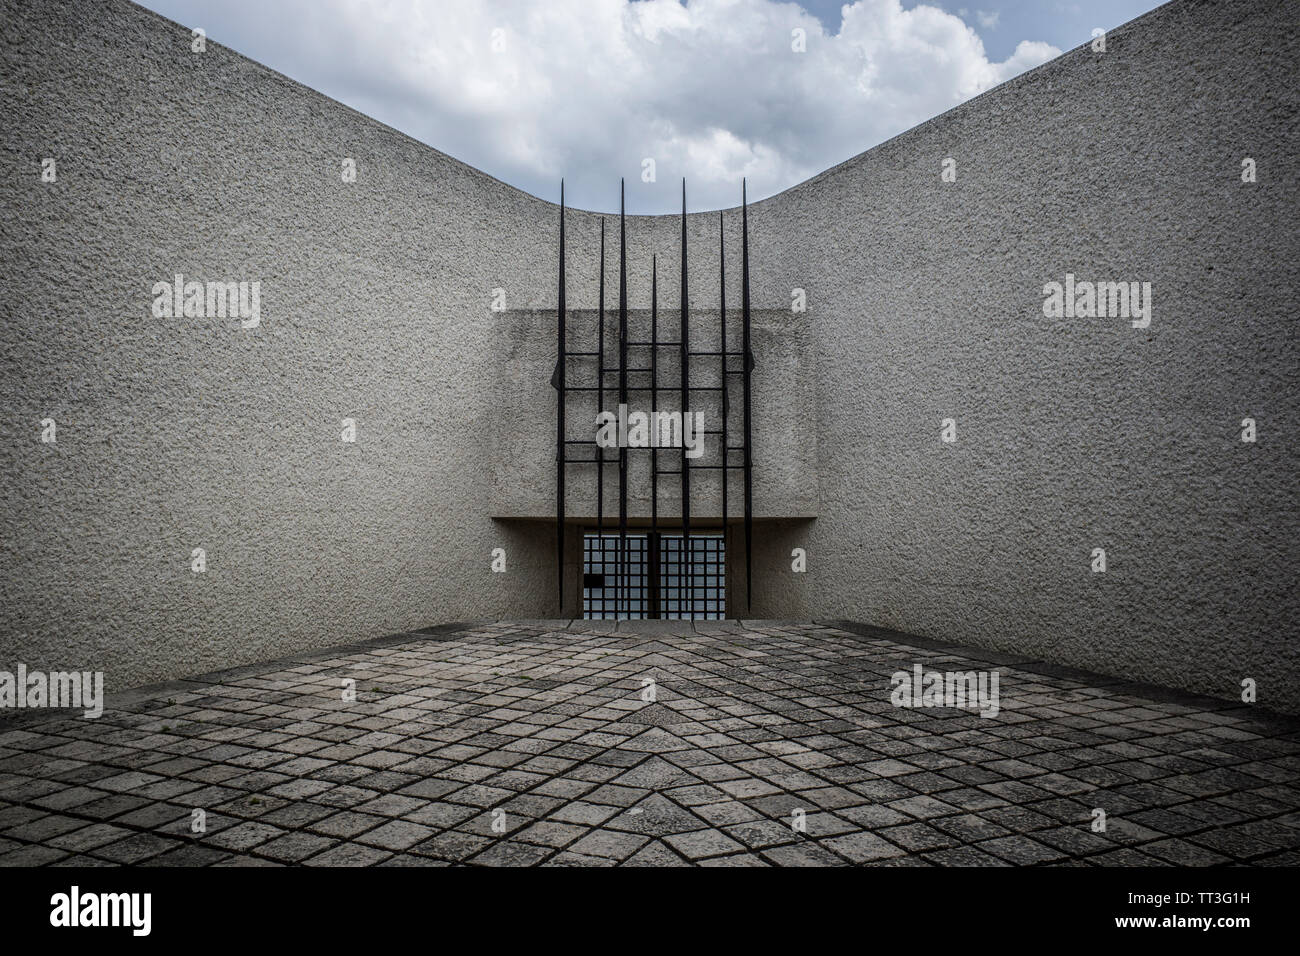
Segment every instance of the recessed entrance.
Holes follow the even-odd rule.
[[[718,620],[726,618],[725,537],[720,533],[651,533],[634,534],[586,533],[584,537],[583,586],[583,619],[649,619]]]

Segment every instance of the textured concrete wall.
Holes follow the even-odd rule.
[[[0,559],[0,656],[36,667],[104,668],[110,689],[448,620],[537,614],[533,589],[489,570],[490,550],[511,543],[484,508],[488,414],[498,371],[490,363],[490,289],[505,285],[518,305],[554,297],[550,207],[214,44],[195,55],[188,30],[130,4],[82,1],[68,4],[4,3],[0,253],[4,265],[2,403],[4,538]],[[177,272],[197,278],[261,281],[261,325],[245,331],[236,320],[153,318],[151,286]],[[40,421],[58,422],[57,445],[40,444]],[[58,182],[39,180],[43,157],[58,159]],[[339,441],[345,416],[358,423],[355,445]],[[190,554],[205,547],[209,570],[191,573]],[[356,160],[357,182],[342,182],[342,158]]]
[[[755,372],[751,386],[756,432],[753,454],[754,513],[765,516],[814,517],[817,512],[816,352],[810,323],[787,310],[751,310],[752,351],[761,358],[761,374]],[[549,475],[538,463],[554,461],[556,392],[550,383],[556,360],[555,310],[544,312],[508,312],[498,315],[492,334],[500,385],[489,430],[495,445],[491,510],[497,517],[554,517],[556,501],[553,467]],[[721,471],[721,435],[704,435],[702,453],[691,461],[691,510],[697,520],[717,520],[722,513]],[[714,356],[697,356],[691,360],[692,410],[703,415],[705,430],[721,430],[722,409],[719,393],[701,390],[720,385],[720,363]],[[566,475],[566,515],[594,521],[598,494],[597,466],[572,464]],[[628,508],[631,519],[651,517],[651,450],[631,449],[628,468]],[[680,363],[676,347],[660,349],[656,410],[680,411]],[[566,432],[570,440],[592,440],[599,396],[574,391],[566,404]],[[649,348],[628,348],[629,410],[651,410],[652,394],[637,389],[650,385],[650,374],[632,371],[649,365]],[[690,341],[697,350],[720,351],[718,312],[692,308]],[[598,345],[595,310],[571,313],[567,327],[569,350],[590,351]],[[727,443],[738,448],[744,435],[741,377],[732,375]],[[618,451],[609,448],[604,471],[605,518],[618,515]],[[659,515],[679,515],[681,510],[680,478],[661,474],[659,485]],[[595,386],[598,377],[595,357],[578,357],[568,360],[568,386]],[[650,340],[650,310],[636,309],[628,317],[629,341]],[[733,519],[743,514],[743,476],[737,469],[730,474],[728,513]],[[677,342],[680,315],[660,308],[660,339]],[[741,349],[741,313],[728,308],[727,351]],[[607,363],[617,363],[617,312],[606,316]],[[603,410],[617,411],[618,375],[606,375]],[[679,468],[681,450],[665,448],[658,453],[660,470]],[[592,446],[570,446],[571,458],[594,459]],[[587,257],[575,260],[570,247],[570,263],[579,273]],[[741,464],[741,455],[733,452],[731,465]],[[740,370],[739,358],[731,358],[730,368]]]
[[[545,524],[492,519],[529,513],[553,495],[553,402],[503,347],[544,355],[555,327],[540,320],[508,342],[501,323],[555,303],[555,209],[213,44],[195,55],[187,30],[124,2],[47,5],[4,0],[0,221],[4,539],[0,557],[0,650],[32,667],[104,668],[116,688],[452,619],[556,614],[552,534]],[[1208,3],[1180,0],[1109,36],[1106,54],[1080,49],[751,209],[754,304],[776,320],[796,286],[808,289],[810,312],[784,320],[789,343],[760,354],[755,388],[771,390],[782,367],[815,428],[783,438],[802,416],[758,411],[755,455],[786,446],[816,465],[799,502],[790,459],[760,470],[759,515],[818,519],[770,525],[755,564],[755,615],[844,617],[1222,695],[1253,676],[1266,704],[1300,710],[1294,628],[1296,359],[1295,26],[1285,1]],[[1154,283],[1154,321],[1141,331],[1121,319],[1045,319],[1041,287],[1066,275]],[[262,321],[153,318],[151,286],[174,275],[262,282]],[[679,224],[673,216],[629,220],[631,306],[649,307],[649,255],[673,261]],[[690,215],[691,302],[716,307],[718,213]],[[599,216],[570,216],[570,306],[594,305]],[[547,444],[535,467],[510,470],[497,396],[526,379],[533,400],[518,441]],[[789,573],[788,551],[809,548],[809,574]],[[738,253],[739,215],[725,213],[729,255]],[[490,550],[508,548],[508,574],[489,573]],[[1237,440],[1245,416],[1261,423],[1257,444]],[[1109,571],[1090,573],[1091,548],[1107,548]],[[38,441],[44,417],[59,422],[57,445]],[[58,159],[58,183],[40,182],[40,160]],[[957,420],[958,442],[939,442],[940,419]],[[1244,156],[1258,161],[1259,182],[1240,183]],[[508,316],[489,311],[493,288],[506,290]],[[338,441],[343,417],[357,420],[356,444]],[[676,305],[675,277],[661,284],[660,308]],[[208,571],[189,571],[193,547],[207,548]],[[342,158],[356,159],[357,182],[341,182]],[[940,181],[943,158],[957,160],[957,182]],[[730,266],[728,302],[739,304],[738,269]]]
[[[755,261],[769,300],[790,285],[807,285],[816,328],[822,421],[821,510],[810,539],[815,611],[1223,696],[1238,695],[1242,678],[1258,680],[1261,704],[1300,709],[1296,571],[1300,565],[1296,445],[1300,392],[1297,359],[1297,51],[1296,5],[1284,0],[1172,3],[1109,36],[1105,54],[1084,46],[761,205],[753,220],[760,235],[781,234]],[[1070,272],[1081,278],[1152,282],[1155,314],[1145,330],[1122,318],[1050,319],[1042,315],[1043,285]],[[1260,424],[1257,444],[1239,441],[1240,423],[1249,416]],[[1109,556],[1106,574],[1090,572],[1091,550],[1100,546]],[[940,443],[943,418],[956,419],[958,442]],[[1245,156],[1257,160],[1258,182],[1240,180]],[[956,159],[957,182],[941,181],[941,163]]]

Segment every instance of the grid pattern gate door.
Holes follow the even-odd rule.
[[[726,573],[725,538],[720,534],[663,534],[653,533],[625,535],[593,533],[584,534],[583,618],[587,619],[691,619],[720,620],[726,618]]]

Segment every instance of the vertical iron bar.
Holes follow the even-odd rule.
[[[721,210],[719,214],[720,234],[720,255],[719,259],[720,281],[720,328],[721,404],[722,412],[721,435],[721,468],[722,484],[721,493],[722,519],[721,523],[724,548],[727,534],[729,470],[730,455],[728,450],[729,384],[727,346],[727,329],[725,279],[725,251],[724,218]]]
[[[657,255],[652,255],[652,296],[650,373],[651,377],[651,412],[652,416],[658,408],[657,391],[657,357],[658,351],[657,302]],[[651,435],[651,495],[652,515],[651,532],[658,533],[657,514],[658,510],[657,501],[658,468],[657,459],[657,435]]]
[[[747,185],[742,179],[742,312],[743,330],[742,334],[744,442],[744,519],[747,602],[747,611],[752,613],[752,476],[751,431],[751,371],[752,367],[749,254],[747,215]]]
[[[649,617],[656,619],[660,618],[659,580],[658,487],[658,435],[651,435],[651,502],[652,514],[651,531],[647,539],[647,546],[650,550],[650,590]],[[657,321],[657,255],[652,255],[651,336],[650,372],[651,380],[651,424],[658,408],[657,383],[658,328]]]
[[[603,394],[605,349],[604,342],[605,245],[605,221],[602,216],[601,224],[598,314],[598,387],[597,391],[598,413],[604,410],[604,398]],[[594,448],[597,455],[597,537],[603,535],[604,528],[603,515],[604,484],[603,480],[604,448],[598,445]],[[601,543],[603,567],[603,537]]]
[[[557,322],[558,331],[557,358],[558,381],[557,386],[557,512],[556,523],[559,615],[563,616],[564,572],[564,546],[566,446],[565,442],[566,430],[565,422],[566,400],[566,335],[564,183],[562,178],[561,188],[559,242],[558,293]]]
[[[625,406],[627,402],[627,288],[624,180],[620,181],[620,269],[619,302],[620,355],[619,364],[619,406]],[[628,453],[624,436],[620,434],[619,508],[620,548],[620,590],[616,595],[622,598],[630,614],[630,582],[625,579],[628,573],[627,563],[627,520],[628,516],[627,479]]]
[[[647,537],[648,561],[648,617],[658,619],[661,615],[661,600],[659,586],[661,573],[660,566],[659,534],[652,531]]]
[[[690,473],[684,437],[689,404],[689,307],[688,302],[687,265],[686,183],[683,177],[682,188],[680,305],[681,311],[680,347],[681,351],[681,398],[683,430],[683,450],[681,461],[683,544],[686,568],[685,583],[690,589],[688,618],[694,618],[694,586],[691,563],[690,534]]]

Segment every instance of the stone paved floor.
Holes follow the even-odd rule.
[[[600,622],[527,622],[402,635],[315,655],[196,678],[108,711],[98,721],[63,717],[0,727],[0,865],[449,865],[733,865],[1300,864],[1300,734],[1296,723],[1241,706],[1156,692],[985,652],[946,648],[883,631],[800,624],[651,622],[623,632]],[[889,675],[917,664],[940,671],[999,668],[1001,711],[994,719],[954,709],[893,707]],[[196,807],[206,815],[206,833],[190,832]],[[1092,831],[1095,807],[1106,812],[1106,832]],[[343,680],[356,680],[356,701],[343,700]],[[655,702],[642,700],[646,679],[654,680]],[[795,810],[803,810],[804,833],[794,828]]]

